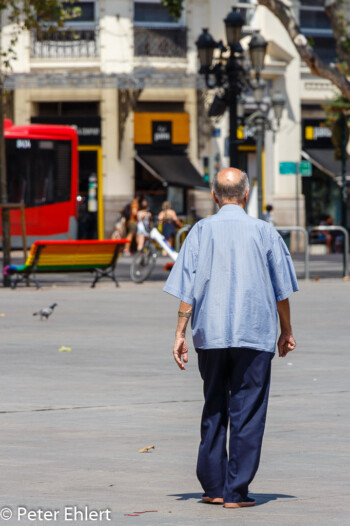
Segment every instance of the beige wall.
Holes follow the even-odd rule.
[[[202,163],[198,156],[205,152],[221,152],[221,166],[228,166],[228,158],[224,156],[224,142],[228,132],[227,115],[214,126],[221,127],[221,139],[208,139],[207,149],[197,152],[197,106],[195,86],[174,87],[167,78],[167,71],[193,75],[199,70],[195,43],[203,27],[207,27],[216,40],[225,39],[224,19],[232,7],[232,0],[186,0],[184,18],[188,31],[188,53],[186,59],[142,58],[134,57],[133,44],[133,0],[99,0],[98,5],[99,16],[100,56],[89,59],[60,60],[46,59],[30,59],[30,41],[28,33],[22,33],[17,45],[18,59],[14,64],[14,71],[20,73],[81,71],[85,73],[89,71],[125,76],[133,74],[134,70],[162,73],[165,80],[162,85],[145,88],[140,95],[140,100],[183,101],[190,118],[190,139],[188,154],[194,165],[201,171]],[[266,201],[273,203],[278,223],[295,224],[295,177],[279,176],[279,163],[283,161],[299,161],[301,146],[301,125],[300,107],[303,102],[318,103],[332,96],[334,91],[328,82],[314,77],[301,63],[287,33],[280,23],[266,8],[259,6],[255,11],[252,22],[253,28],[259,28],[269,44],[263,76],[272,83],[272,90],[278,89],[287,97],[287,103],[279,130],[274,134],[267,132],[265,146]],[[99,90],[89,86],[83,89],[79,85],[60,88],[18,89],[15,94],[14,121],[18,124],[29,123],[34,110],[33,103],[41,101],[76,101],[96,100],[100,101],[102,125],[103,169],[103,183],[107,230],[111,228],[113,208],[119,209],[121,204],[129,201],[134,191],[134,173],[133,112],[128,114],[120,153],[118,149],[119,139],[118,76],[114,85]],[[196,199],[196,208],[203,209],[204,216],[209,208],[206,194],[192,192]],[[4,41],[8,38],[9,28],[5,28]],[[249,36],[243,42],[244,48],[248,44]]]
[[[133,68],[133,33],[132,28],[133,6],[133,2],[129,0],[118,0],[117,2],[112,0],[105,0],[100,4],[103,4],[103,10],[101,14],[100,30],[101,38],[101,71],[105,73],[130,73]]]

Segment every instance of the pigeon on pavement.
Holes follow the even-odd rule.
[[[40,311],[33,313],[33,316],[40,315],[40,320],[46,319],[47,320],[53,312],[55,307],[57,306],[57,303],[55,303],[51,305],[51,306],[43,308]]]

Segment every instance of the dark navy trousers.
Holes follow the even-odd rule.
[[[197,475],[205,493],[211,497],[223,497],[225,502],[239,502],[248,496],[248,486],[255,476],[259,463],[267,409],[270,381],[272,353],[242,348],[223,349],[197,350],[199,370],[204,383],[204,405],[201,424],[201,441],[198,454]],[[227,455],[227,434],[228,424],[230,424],[229,451]]]

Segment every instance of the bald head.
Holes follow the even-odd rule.
[[[236,168],[226,168],[219,172],[213,182],[213,192],[220,205],[227,203],[233,203],[242,204],[246,199],[248,195],[247,193],[249,189],[249,181],[246,173]]]

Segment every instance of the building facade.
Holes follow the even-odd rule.
[[[317,225],[328,216],[332,217],[335,224],[340,224],[342,220],[341,205],[342,182],[341,173],[341,162],[334,159],[334,146],[331,139],[332,135],[331,129],[324,126],[326,120],[327,120],[323,105],[336,97],[338,93],[334,87],[328,81],[312,76],[306,66],[301,62],[300,76],[301,131],[302,135],[301,145],[302,157],[312,163],[312,176],[303,179],[302,184],[303,193],[305,197],[306,221],[308,225]],[[323,2],[319,0],[301,0],[299,7],[299,19],[301,28],[306,37],[316,46],[319,56],[328,63],[335,63],[336,53],[336,44],[329,20],[325,13]],[[349,198],[347,215],[349,219]],[[345,179],[350,180],[349,174]]]
[[[8,80],[8,88],[13,91],[12,114],[15,124],[44,123],[59,123],[75,125],[79,136],[80,176],[79,191],[83,197],[87,195],[89,183],[93,175],[102,189],[103,202],[99,204],[98,219],[106,237],[111,235],[117,213],[136,195],[145,194],[156,213],[165,199],[170,200],[179,214],[187,215],[192,207],[202,217],[213,212],[207,182],[219,169],[229,165],[227,146],[228,130],[227,114],[216,122],[206,116],[211,97],[198,73],[196,41],[203,27],[207,27],[216,40],[225,40],[223,20],[232,8],[232,0],[185,0],[181,20],[174,20],[158,0],[87,0],[79,2],[80,16],[66,23],[65,28],[53,34],[44,30],[22,34],[17,46],[18,59]],[[310,159],[310,150],[303,143],[303,119],[320,119],[322,101],[334,94],[329,82],[314,78],[302,64],[286,31],[275,17],[264,7],[257,7],[251,2],[238,2],[246,17],[246,27],[242,44],[245,48],[253,30],[259,30],[268,42],[266,65],[263,72],[269,94],[281,90],[287,101],[279,131],[266,131],[264,155],[264,202],[273,204],[276,223],[282,225],[304,224],[310,213],[305,208],[303,188],[307,197],[306,205],[310,207],[312,181],[304,185],[299,175],[280,173],[280,163],[301,161],[304,146]],[[237,164],[247,170],[253,187],[256,179],[256,151],[254,139],[246,130],[240,128],[237,132],[241,140]],[[293,2],[297,13],[304,13],[306,22],[315,23],[305,9],[307,2]],[[255,216],[256,211],[252,200],[250,211]]]

